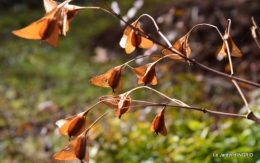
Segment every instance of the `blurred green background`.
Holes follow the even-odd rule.
[[[4,163],[40,163],[59,162],[52,159],[52,155],[66,146],[69,138],[59,135],[55,122],[60,119],[73,115],[85,110],[97,102],[100,96],[113,93],[111,89],[101,88],[89,84],[89,79],[146,52],[140,49],[127,56],[122,48],[118,45],[125,27],[121,25],[118,19],[99,10],[89,10],[81,11],[70,24],[70,29],[66,37],[61,37],[58,48],[54,48],[45,43],[39,41],[23,39],[12,35],[11,31],[22,28],[39,19],[44,15],[42,0],[12,1],[2,0],[0,5],[0,160]],[[91,163],[137,163],[155,163],[190,162],[194,163],[209,162],[215,163],[220,162],[240,163],[247,162],[260,162],[260,129],[259,125],[248,120],[209,115],[198,112],[175,108],[167,108],[165,116],[168,133],[166,137],[159,135],[155,137],[149,128],[154,117],[162,108],[158,107],[142,107],[133,109],[119,119],[110,114],[101,120],[93,129],[89,144]],[[211,23],[219,27],[221,32],[225,31],[225,18],[232,18],[232,36],[243,54],[242,58],[234,59],[234,67],[237,76],[259,83],[259,61],[259,50],[250,35],[251,16],[254,16],[256,21],[260,23],[260,5],[258,1],[239,2],[232,0],[228,2],[198,1],[144,0],[144,3],[130,22],[143,13],[151,14],[155,18],[164,34],[173,41],[181,37],[194,25],[202,22]],[[163,60],[157,67],[158,85],[152,87],[171,97],[176,98],[190,105],[214,110],[238,113],[245,113],[244,104],[233,85],[227,80],[194,66],[189,66],[185,63],[168,60]],[[202,28],[195,31],[189,39],[193,52],[192,56],[204,64],[221,71],[226,71],[227,60],[218,61],[214,55],[221,43],[221,39],[213,29],[207,28]],[[256,115],[260,118],[260,91],[252,87],[240,85]],[[166,102],[164,98],[147,90],[138,90],[131,95],[133,99],[145,100],[155,102]],[[131,71],[125,68],[123,78],[123,91],[127,91],[137,86],[137,79]],[[89,124],[108,109],[105,105],[100,105],[88,115],[87,120]],[[133,6],[135,1],[118,1],[121,16],[125,16]],[[148,19],[142,18],[144,30],[158,37],[154,28]],[[253,157],[214,157],[214,154],[235,154],[237,153],[252,153]],[[75,1],[71,3],[88,7],[98,5],[87,1]],[[154,61],[154,56],[131,65],[138,66]],[[151,53],[156,55],[160,54],[160,50],[155,50]],[[106,5],[111,6],[112,1],[105,1]]]

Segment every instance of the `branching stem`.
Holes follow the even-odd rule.
[[[99,9],[104,11],[116,17],[120,20],[122,21],[128,26],[134,30],[139,34],[144,37],[145,37],[150,40],[166,49],[167,49],[177,54],[187,61],[188,61],[194,65],[196,65],[202,68],[217,74],[224,77],[228,77],[229,79],[233,79],[246,84],[260,88],[260,84],[243,79],[233,76],[231,76],[216,70],[214,70],[198,62],[193,59],[188,58],[183,54],[173,48],[169,47],[167,47],[158,41],[148,34],[139,30],[139,29],[133,26],[129,23],[124,20],[120,15],[112,11],[110,11],[100,7],[91,7],[89,8],[95,9]],[[222,35],[221,33],[216,26],[209,24],[205,23],[201,23],[194,26],[189,32],[195,28],[195,27],[204,25],[212,27],[216,29],[220,35],[221,37]],[[168,45],[169,45],[169,41],[166,41]],[[167,40],[164,36],[165,40]]]

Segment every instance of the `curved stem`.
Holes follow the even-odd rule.
[[[186,109],[191,110],[200,111],[204,113],[206,113],[218,115],[222,115],[234,117],[247,118],[247,115],[238,114],[222,112],[209,110],[207,109],[197,107],[187,106],[173,105],[165,103],[156,103],[144,101],[144,102],[148,104],[140,105],[133,105],[129,107],[133,108],[135,107],[152,106],[162,106],[173,107]],[[125,108],[127,108],[126,106]]]
[[[99,101],[93,105],[85,111],[84,111],[83,115],[85,115],[89,112],[99,104],[102,102],[100,101]]]
[[[125,64],[129,66],[128,63],[132,62],[133,61],[137,60],[141,58],[148,57],[147,55],[141,55],[143,56],[139,56],[131,60],[124,63]]]
[[[83,8],[88,9],[96,9],[101,10],[107,13],[114,15],[111,11],[108,10],[101,7],[91,6],[87,6]]]
[[[163,35],[159,29],[158,25],[157,24],[153,18],[154,17],[149,16],[151,15],[146,14],[142,14],[137,20],[138,22],[140,18],[144,16],[145,16],[151,19],[156,29],[158,34],[163,38],[169,47],[173,47],[172,46],[168,39]]]
[[[151,88],[152,87],[144,86],[140,86],[135,88],[134,88],[124,94],[129,94],[134,91],[138,89],[146,88],[151,90],[164,97],[177,104],[183,106],[190,106],[186,104],[179,100],[175,99],[173,99],[160,92],[156,90]]]
[[[113,111],[114,110],[110,111],[109,111],[103,114],[94,121],[82,134],[88,135],[87,134],[92,127],[102,118],[109,113]]]

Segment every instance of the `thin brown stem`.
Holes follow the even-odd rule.
[[[93,105],[84,112],[83,115],[85,115],[93,109],[99,104],[102,102],[100,101],[99,101]]]
[[[249,112],[250,114],[251,110],[245,97],[241,90],[241,89],[235,80],[231,79],[233,80],[231,80],[237,89],[245,104],[248,110],[248,114]]]
[[[224,37],[223,36],[223,40],[226,46],[227,50],[228,57],[231,73],[231,75],[234,75],[233,66],[231,56],[229,45],[227,39],[228,41],[231,24],[231,20],[229,18],[227,21],[227,25]]]
[[[125,93],[123,94],[129,94],[134,91],[138,89],[140,89],[144,88],[149,89],[164,97],[173,102],[179,105],[184,106],[190,106],[181,101],[180,100],[171,98],[164,94],[150,87],[146,86],[138,86],[140,87],[136,87]]]
[[[111,112],[114,110],[110,111],[109,111],[103,114],[94,121],[82,134],[87,134],[92,127],[101,119],[106,115]]]
[[[193,64],[205,69],[212,72],[227,78],[229,79],[233,79],[239,82],[240,82],[253,86],[260,88],[260,84],[256,83],[243,79],[239,78],[235,76],[229,75],[225,73],[223,73],[221,72],[208,67],[198,62],[194,59],[192,61]]]
[[[212,114],[217,115],[221,115],[233,117],[246,118],[247,118],[247,115],[239,114],[230,113],[215,111],[210,110],[202,108],[189,106],[185,106],[175,105],[164,103],[154,103],[145,101],[146,104],[142,105],[132,105],[129,107],[134,108],[148,106],[165,106],[170,107],[181,108],[191,110],[200,111],[200,112]],[[121,107],[124,108],[126,107]]]

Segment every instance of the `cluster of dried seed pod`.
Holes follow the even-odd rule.
[[[188,41],[189,36],[194,27],[189,32],[168,48],[164,48],[162,51],[163,57],[153,62],[134,68],[128,65],[129,62],[112,68],[103,74],[92,78],[89,82],[94,85],[111,88],[114,93],[122,93],[122,72],[125,67],[130,67],[130,68],[138,78],[138,84],[151,85],[155,85],[159,82],[156,76],[156,66],[159,61],[164,58],[167,57],[174,60],[181,60],[191,64],[192,61],[190,57],[192,51]],[[59,37],[60,35],[65,36],[69,29],[69,23],[79,10],[87,9],[89,7],[82,7],[68,4],[73,0],[66,0],[62,3],[51,0],[44,0],[44,5],[46,13],[42,18],[22,29],[13,31],[13,34],[23,38],[30,39],[42,40],[55,47],[58,46]],[[56,123],[59,127],[59,133],[63,135],[67,135],[71,140],[65,148],[55,154],[53,157],[58,160],[70,160],[77,159],[83,162],[89,162],[88,147],[88,134],[90,130],[96,122],[108,113],[108,112],[102,115],[86,129],[85,124],[87,115],[92,108],[78,114],[65,119],[58,120]],[[129,54],[138,48],[150,48],[154,46],[154,41],[146,34],[139,24],[139,18],[131,24],[127,26],[119,43],[122,48],[124,48],[126,53]],[[117,112],[113,115],[120,118],[121,116],[130,110],[132,100],[129,92],[118,95],[108,95],[100,97],[100,101]],[[226,30],[224,36],[222,37],[223,43],[218,53],[226,57],[228,56],[241,57],[242,53],[235,44],[229,34],[230,25],[230,21],[228,21]],[[167,134],[164,115],[166,106],[165,104],[164,107],[155,117],[149,129],[157,135],[159,133],[165,137]],[[115,14],[113,11],[111,14]]]

